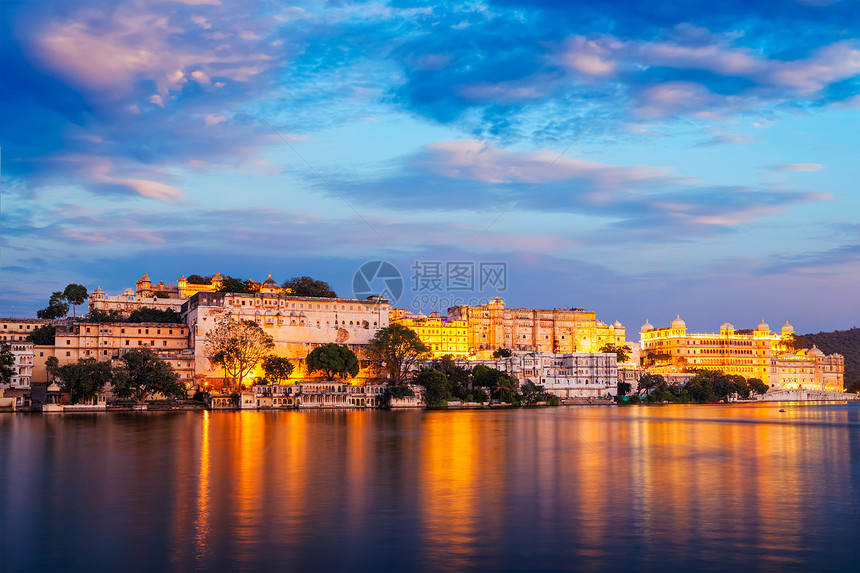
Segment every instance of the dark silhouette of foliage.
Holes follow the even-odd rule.
[[[164,309],[164,310],[147,307],[142,307],[131,312],[126,322],[135,323],[183,323],[182,318],[180,314],[172,309]]]
[[[272,356],[267,356],[262,363],[262,367],[267,379],[273,383],[278,384],[283,380],[287,380],[294,370],[294,366],[286,357]]]
[[[44,319],[57,319],[65,317],[68,314],[69,306],[65,299],[63,293],[59,291],[56,291],[52,293],[46,308],[37,311],[37,317]]]
[[[36,327],[27,337],[27,340],[34,343],[36,345],[46,345],[53,346],[55,342],[56,328],[52,325],[47,324]]]
[[[299,296],[317,297],[326,298],[336,298],[337,296],[328,283],[314,279],[308,276],[303,276],[299,277],[295,277],[284,282],[281,287],[292,289],[292,294]]]
[[[844,385],[847,392],[860,392],[860,328],[827,332],[821,332],[814,334],[805,334],[797,337],[797,348],[810,348],[814,345],[827,355],[837,353],[843,356],[845,360]]]

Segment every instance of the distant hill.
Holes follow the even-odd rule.
[[[820,332],[816,334],[805,334],[796,337],[796,346],[802,348],[810,348],[814,344],[826,354],[838,353],[845,357],[845,389],[850,392],[860,392],[860,327],[847,330],[828,332]]]

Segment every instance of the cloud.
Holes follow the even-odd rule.
[[[816,172],[824,169],[824,165],[816,163],[795,163],[791,164],[772,165],[767,169],[774,172]]]

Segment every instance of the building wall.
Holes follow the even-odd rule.
[[[519,308],[505,308],[503,299],[497,298],[486,304],[477,306],[461,305],[448,308],[448,320],[465,321],[469,327],[469,350],[474,351],[491,351],[497,348],[552,353],[596,352],[607,343],[625,345],[625,328],[618,322],[608,325],[596,319],[596,313],[579,308],[546,310]]]
[[[507,373],[522,383],[528,381],[543,386],[545,390],[561,398],[614,396],[617,392],[618,373],[616,353],[535,353],[515,352],[511,357],[489,360],[456,360],[457,364],[471,369],[479,363]]]
[[[59,322],[45,319],[9,318],[0,318],[0,342],[25,341],[30,334],[37,328],[43,325]]]
[[[457,357],[464,357],[469,355],[470,332],[468,322],[461,320],[449,320],[437,317],[425,317],[405,316],[401,318],[394,318],[389,322],[400,324],[416,332],[421,341],[429,348],[435,358],[450,355]]]
[[[118,296],[107,295],[99,288],[91,293],[89,305],[90,311],[96,310],[103,311],[117,311],[124,317],[128,317],[132,312],[145,307],[164,311],[169,309],[179,313],[185,298],[162,298],[151,296],[144,296],[136,294],[132,289],[128,289]]]
[[[26,389],[30,388],[34,361],[33,347],[33,343],[24,341],[13,341],[7,343],[10,347],[14,362],[11,366],[14,372],[12,376],[9,384],[0,384],[1,388]]]
[[[379,330],[389,325],[389,305],[387,300],[379,297],[363,299],[300,297],[279,293],[258,293],[248,294],[226,293],[197,293],[183,305],[183,315],[190,329],[191,343],[195,357],[195,375],[198,380],[207,380],[214,384],[223,379],[223,370],[213,367],[205,352],[205,345],[211,330],[228,315],[234,321],[249,320],[256,322],[273,338],[275,345],[274,354],[291,359],[298,366],[295,378],[307,374],[302,369],[304,359],[313,348],[328,343],[346,344],[361,358],[365,347]],[[357,383],[375,374],[363,363],[363,370],[353,382]],[[263,376],[260,367],[251,377]]]
[[[163,323],[101,323],[83,322],[69,324],[58,328],[55,339],[55,344],[52,350],[61,365],[72,363],[84,358],[94,358],[100,361],[110,361],[116,366],[120,357],[126,352],[146,347],[151,349],[162,359],[167,361],[187,385],[192,378],[193,368],[193,354],[189,349],[189,328],[186,324]],[[50,354],[48,350],[37,346],[37,372],[40,382],[46,381],[47,375],[44,364]]]

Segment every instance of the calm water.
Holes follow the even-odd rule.
[[[860,404],[842,405],[675,406],[615,408],[591,407],[504,411],[420,412],[343,411],[34,415],[0,415],[0,570],[151,571],[220,570],[615,570],[860,571]]]

